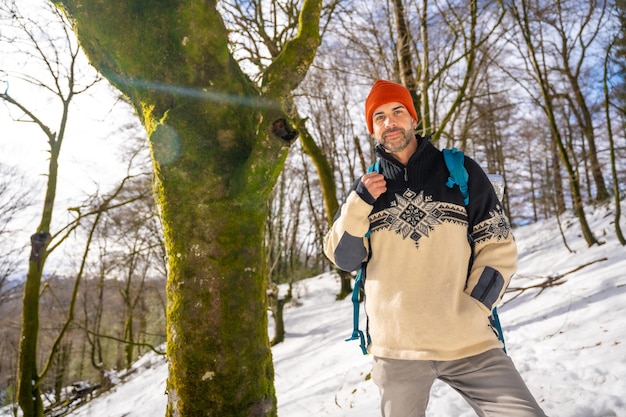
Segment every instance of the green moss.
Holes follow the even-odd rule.
[[[170,383],[181,396],[181,406],[194,416],[196,400],[186,403],[184,399],[195,398],[201,394],[225,415],[242,416],[252,415],[245,404],[253,408],[266,401],[275,405],[272,381],[267,379],[273,372],[267,330],[265,287],[265,273],[262,267],[261,234],[265,211],[263,202],[240,204],[230,200],[195,206],[195,214],[216,220],[204,222],[205,231],[192,231],[196,223],[189,216],[186,244],[172,247],[177,257],[169,262],[172,268],[168,292],[169,296],[168,323],[180,323],[170,327],[170,339],[177,347],[170,353],[180,359],[172,361],[171,366],[179,369],[171,375]],[[185,346],[198,345],[201,340],[202,349],[186,349]],[[184,382],[190,378],[198,381],[193,387]],[[258,259],[258,263],[250,265],[250,259]],[[177,380],[175,375],[185,375],[184,379]],[[181,238],[176,236],[171,240],[181,242]],[[199,326],[198,323],[211,323],[207,326]],[[182,229],[178,228],[173,233],[180,234]],[[180,218],[177,224],[184,225]]]

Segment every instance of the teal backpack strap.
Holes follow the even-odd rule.
[[[489,316],[489,320],[492,327],[496,329],[498,338],[503,344],[503,349],[504,353],[507,353],[503,332],[499,318],[497,310],[497,307],[493,307],[492,314],[493,315]]]
[[[359,329],[360,301],[360,289],[364,291],[365,277],[365,271],[367,263],[371,257],[371,251],[368,250],[368,255],[367,260],[362,263],[361,267],[358,271],[355,280],[354,288],[352,294],[351,300],[353,304],[353,331],[351,337],[344,340],[346,341],[359,340],[361,349],[363,354],[367,356],[367,345],[370,345],[371,339],[368,331],[365,333]],[[377,160],[368,168],[367,173],[376,172],[380,172],[380,160]],[[369,239],[370,231],[368,230],[364,237]]]
[[[467,171],[464,166],[464,156],[463,152],[459,151],[455,148],[443,150],[444,159],[450,175],[446,183],[447,187],[452,188],[456,184],[459,188],[464,198],[464,204],[466,207],[469,203],[468,181],[469,176]]]
[[[444,159],[450,175],[446,183],[446,187],[453,188],[455,184],[458,186],[464,199],[464,204],[466,207],[469,203],[469,196],[468,185],[469,175],[464,165],[464,155],[462,151],[459,151],[455,148],[443,150]],[[492,309],[492,314],[489,318],[490,323],[497,333],[498,338],[503,344],[503,349],[506,354],[506,347],[503,332],[498,315],[496,306]],[[468,239],[473,245],[473,241],[468,232]]]
[[[367,346],[370,342],[370,338],[369,334],[365,335],[363,331],[359,329],[360,292],[361,288],[364,288],[364,270],[366,262],[364,262],[361,269],[358,272],[356,277],[351,299],[353,304],[353,331],[351,337],[350,337],[344,341],[360,340],[360,345],[363,355],[367,355]]]
[[[368,168],[367,173],[375,172],[380,173],[380,160],[377,159],[372,165]]]

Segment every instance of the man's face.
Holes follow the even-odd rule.
[[[388,153],[395,153],[400,152],[407,148],[411,141],[415,139],[414,130],[417,122],[410,114],[404,105],[398,102],[392,102],[382,105],[373,111],[373,135],[377,142],[381,144]]]

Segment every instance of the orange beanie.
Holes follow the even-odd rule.
[[[398,102],[404,105],[415,120],[418,120],[417,114],[413,102],[411,95],[408,89],[399,84],[384,80],[377,80],[374,84],[365,102],[365,115],[368,128],[370,134],[373,134],[373,112],[380,106],[390,102]]]

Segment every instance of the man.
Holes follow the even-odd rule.
[[[533,417],[545,416],[518,373],[490,325],[489,319],[492,309],[500,300],[516,268],[517,251],[507,218],[486,175],[474,160],[466,157],[464,164],[469,174],[469,205],[465,207],[460,189],[445,186],[449,174],[442,153],[427,140],[414,133],[418,119],[409,91],[401,85],[380,79],[373,86],[366,100],[365,111],[368,129],[377,142],[376,152],[380,160],[380,171],[363,175],[355,184],[325,238],[325,254],[341,269],[352,271],[359,269],[367,258],[365,287],[368,328],[371,341],[367,349],[374,356],[373,379],[380,389],[382,417],[421,417],[425,415],[431,387],[436,378],[444,381],[461,394],[479,416]],[[468,230],[474,243],[468,242]],[[363,238],[369,229],[370,238]]]

